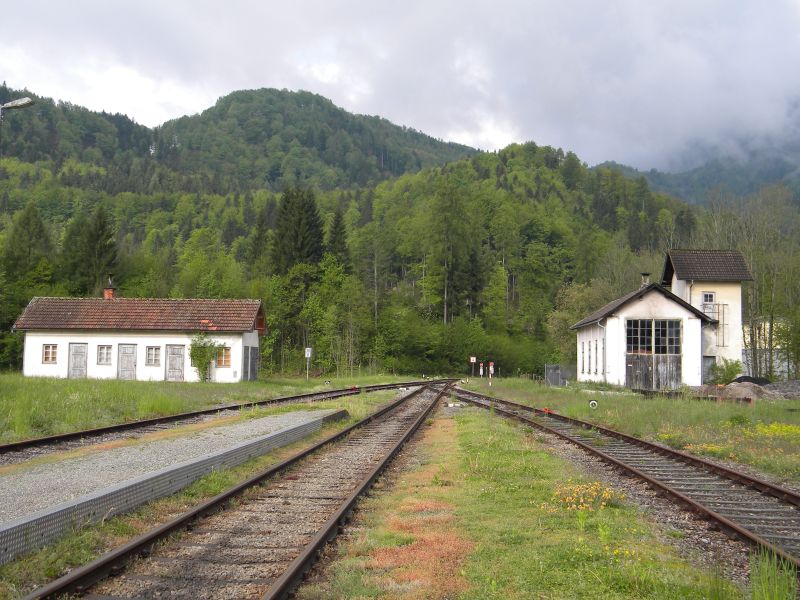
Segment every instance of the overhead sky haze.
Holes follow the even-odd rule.
[[[591,165],[610,159],[642,168],[681,169],[715,153],[736,153],[763,143],[780,143],[800,134],[800,0],[742,1],[738,0],[585,2],[409,0],[405,3],[298,1],[290,3],[124,0],[117,2],[78,0],[62,5],[42,0],[29,0],[4,7],[0,21],[0,77],[8,86],[99,110],[124,113],[143,125],[154,126],[183,115],[199,113],[233,90],[269,87],[307,90],[327,97],[347,111],[380,116],[434,136],[489,150],[528,140],[572,150]]]

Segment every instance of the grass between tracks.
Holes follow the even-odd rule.
[[[301,404],[246,411],[241,418],[253,418],[297,410],[333,408],[344,408],[350,413],[350,419],[330,424],[314,435],[231,469],[210,473],[179,493],[144,505],[132,513],[114,517],[100,524],[86,526],[70,534],[51,546],[27,555],[0,567],[0,600],[19,599],[37,587],[62,575],[72,568],[87,563],[103,553],[118,546],[244,480],[323,438],[361,419],[395,397],[395,391],[381,391],[310,404]]]
[[[685,563],[672,548],[659,542],[655,533],[657,526],[624,501],[621,496],[601,483],[585,480],[569,463],[555,456],[530,433],[488,413],[467,408],[454,419],[436,418],[419,446],[422,464],[399,476],[389,492],[376,494],[361,505],[353,532],[342,543],[318,580],[300,588],[299,600],[367,598],[420,599],[448,598],[475,599],[583,598],[610,599],[741,598],[744,592],[730,582]]]
[[[550,388],[522,379],[495,379],[491,389],[485,380],[473,380],[464,387],[491,395],[541,408],[548,407],[562,414],[595,423],[652,441],[656,441],[690,453],[745,464],[800,486],[800,400],[755,400],[752,405],[726,402],[721,403],[683,398],[646,397],[617,390],[582,390],[574,388]],[[597,400],[597,410],[588,407],[591,400]]]
[[[322,379],[274,379],[264,382],[245,382],[233,384],[148,382],[81,379],[27,378],[20,374],[0,373],[0,443],[57,434],[142,419],[163,416],[229,404],[244,403],[309,392],[412,379],[381,376],[333,379],[328,386]]]

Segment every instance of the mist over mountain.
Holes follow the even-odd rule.
[[[741,133],[732,134],[722,140],[710,141],[697,141],[687,146],[682,153],[670,162],[674,166],[667,171],[658,169],[642,170],[612,161],[604,162],[596,166],[617,170],[629,178],[645,177],[653,190],[669,194],[695,204],[705,204],[712,193],[732,194],[743,197],[752,194],[765,186],[781,184],[791,189],[796,198],[800,198],[800,114],[787,129],[777,134],[755,134],[747,136]]]

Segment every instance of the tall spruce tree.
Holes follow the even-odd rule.
[[[67,283],[71,292],[82,294],[98,293],[103,286],[107,274],[113,270],[117,260],[117,252],[114,226],[110,218],[101,205],[88,217],[82,214],[76,215],[65,232],[61,274]]]
[[[327,251],[335,257],[340,264],[344,267],[346,271],[350,268],[350,259],[347,244],[347,235],[344,221],[341,209],[337,209],[332,220],[328,235]]]
[[[285,273],[293,266],[300,263],[318,264],[323,254],[323,236],[322,223],[318,212],[314,195],[311,190],[292,186],[283,193],[278,213],[273,251],[273,259],[276,272],[281,274]]]
[[[49,233],[34,202],[29,202],[26,207],[15,214],[5,242],[4,263],[6,275],[10,282],[17,282],[34,270],[42,259],[52,262],[53,248]]]

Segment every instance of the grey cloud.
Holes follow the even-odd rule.
[[[275,87],[301,88],[323,94],[348,110],[378,115],[443,138],[450,132],[464,132],[478,140],[488,118],[506,128],[513,139],[495,139],[496,145],[529,140],[573,150],[589,163],[615,159],[641,168],[686,166],[697,158],[695,148],[735,152],[743,141],[784,143],[787,134],[797,135],[800,82],[800,7],[791,0],[767,3],[715,0],[700,3],[687,1],[590,3],[582,2],[409,2],[390,5],[361,0],[345,4],[319,1],[273,4],[153,1],[105,3],[83,0],[71,3],[68,10],[54,10],[51,3],[35,0],[5,10],[0,32],[6,45],[25,49],[35,70],[37,64],[65,70],[94,60],[124,65],[147,77],[197,92],[194,103],[175,103],[163,112],[172,116],[200,111],[210,99],[244,88]],[[310,67],[330,67],[321,80]],[[30,86],[26,81],[7,81],[13,87]],[[143,105],[162,100],[143,97]],[[118,90],[129,97],[137,90]]]

